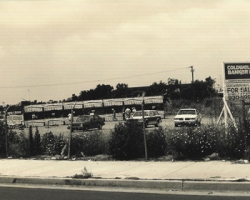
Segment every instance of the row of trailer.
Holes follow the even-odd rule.
[[[143,97],[125,98],[111,99],[93,100],[87,101],[65,102],[58,103],[42,104],[28,105],[23,107],[21,112],[17,114],[12,111],[12,113],[7,113],[7,121],[10,128],[22,127],[25,123],[25,121],[36,120],[46,120],[50,119],[50,120],[58,118],[64,118],[68,116],[73,110],[75,116],[86,114],[93,112],[100,115],[111,114],[113,109],[118,113],[124,113],[125,109],[134,107],[139,111],[143,102],[145,109],[163,109],[163,96],[152,96],[150,97]]]

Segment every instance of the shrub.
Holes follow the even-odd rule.
[[[54,146],[54,150],[55,154],[60,154],[64,153],[63,154],[67,153],[67,151],[66,149],[63,153],[62,151],[66,144],[67,147],[68,141],[65,137],[64,139],[64,135],[60,133],[59,135],[54,137],[54,143],[55,141]]]
[[[12,131],[10,131],[8,135],[8,155],[10,156],[17,157],[21,157],[19,156],[25,157],[29,156],[29,142],[27,137],[25,137],[25,135],[23,131],[18,135],[16,132]]]
[[[85,155],[88,156],[93,156],[101,154],[106,154],[107,152],[107,138],[102,132],[98,131],[92,131],[94,132],[89,132],[87,133],[74,135],[72,136],[71,149],[71,153],[72,155],[81,156]]]
[[[133,121],[125,121],[127,122],[123,123],[116,124],[114,130],[111,131],[111,136],[109,142],[109,151],[113,158],[120,160],[129,160],[138,158],[142,158],[144,155],[144,146],[143,129],[142,125],[140,123]]]
[[[34,136],[33,147],[33,155],[40,155],[41,153],[41,137],[38,129],[36,126],[36,131]]]
[[[5,131],[3,122],[0,122],[0,156],[2,157],[6,156],[5,140]]]
[[[151,158],[157,158],[161,156],[165,155],[167,146],[165,133],[162,127],[159,127],[159,128],[152,131],[148,134],[147,135],[147,147],[148,157]]]
[[[230,124],[228,129],[226,134],[225,132],[225,129],[221,129],[220,132],[218,141],[217,146],[217,152],[218,152],[220,157],[222,158],[229,159],[239,159],[244,157],[245,151],[245,131],[240,125],[240,129],[238,130],[236,130],[234,126],[231,124]]]
[[[42,138],[41,145],[42,149],[42,153],[49,154],[47,155],[51,155],[55,154],[54,147],[55,141],[55,137],[51,131],[46,133],[45,133]]]
[[[41,143],[42,153],[44,153],[50,155],[56,155],[61,154],[61,152],[63,148],[67,142],[66,138],[65,140],[64,138],[62,134],[61,134],[58,136],[54,136],[52,132],[48,132],[43,135]]]
[[[211,126],[199,127],[195,128],[191,127],[184,127],[180,129],[176,130],[174,130],[167,135],[168,153],[173,155],[174,156],[178,159],[189,159],[198,160],[204,158],[204,157],[213,153],[216,151],[217,137],[217,132],[215,128]]]

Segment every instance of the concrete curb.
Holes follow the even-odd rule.
[[[29,177],[0,177],[0,184],[20,184],[43,185],[56,185],[60,186],[62,185],[71,186],[94,187],[108,187],[106,188],[115,187],[139,189],[166,190],[183,191],[245,191],[250,191],[250,182],[243,182],[221,181],[202,181],[180,180],[137,180],[115,179],[84,179],[62,178],[51,178]]]
[[[170,181],[148,180],[133,180],[111,179],[83,179],[61,178],[25,178],[21,177],[17,178],[9,177],[0,177],[0,183],[3,184],[24,184],[45,185],[61,185],[76,186],[80,186],[107,187],[115,187],[130,188],[145,189],[176,190],[182,190],[182,181]]]

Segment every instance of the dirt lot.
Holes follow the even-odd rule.
[[[40,120],[27,122],[26,123],[28,126],[33,124],[33,133],[35,133],[35,128],[37,125],[40,135],[41,133],[41,136],[47,132],[51,131],[54,135],[59,135],[60,133],[65,136],[69,136],[71,130],[67,129],[69,122],[67,119],[59,119],[61,120],[50,121],[50,126],[44,126],[44,120]],[[105,124],[102,128],[102,132],[105,134],[109,134],[110,132],[110,130],[114,129],[116,123],[117,125],[119,122],[123,122],[122,120],[114,121],[113,121],[110,119],[108,119],[108,122],[106,119]],[[172,129],[174,129],[174,115],[170,115],[163,119],[162,118],[162,122],[160,124],[163,128]],[[202,122],[203,126],[205,124],[211,123],[213,121],[208,117],[203,117]],[[146,129],[148,130],[152,130],[156,128],[153,126],[150,126]],[[28,128],[24,128],[25,134],[28,134]],[[74,131],[73,134],[79,133],[83,133],[80,131]],[[47,125],[47,120],[46,123]]]
[[[64,123],[63,121],[55,121],[54,124],[50,122],[51,126],[47,126],[47,122],[45,127],[44,125],[44,121],[40,121],[42,120],[38,121],[35,121],[27,123],[27,127],[31,125],[33,125],[33,133],[35,133],[35,131],[36,127],[37,127],[41,136],[46,133],[50,131],[55,135],[63,134],[65,136],[69,136],[70,132],[70,131],[71,130],[67,129],[69,122]],[[117,124],[120,122],[124,122],[121,120],[117,120],[119,121],[105,121],[105,125],[102,128],[102,132],[105,134],[109,134],[110,132],[110,130],[114,129],[116,123]],[[168,127],[170,126],[174,127],[173,124],[173,116],[171,120],[170,118],[163,119],[160,125],[164,127]],[[152,126],[150,126],[146,129],[153,129],[156,127]],[[74,131],[73,134],[77,133],[81,133],[83,131]],[[28,128],[25,128],[24,130],[28,135]]]

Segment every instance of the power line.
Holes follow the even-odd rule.
[[[41,87],[56,86],[71,85],[87,83],[97,82],[104,81],[113,80],[117,80],[131,78],[146,76],[150,75],[163,73],[167,72],[183,70],[183,69],[187,69],[187,67],[183,68],[179,68],[172,70],[168,70],[162,71],[151,73],[136,75],[127,76],[125,77],[111,78],[99,80],[85,81],[79,82],[63,83],[49,84],[33,85],[14,86],[10,86],[0,87],[1,89],[14,88],[27,88]]]

